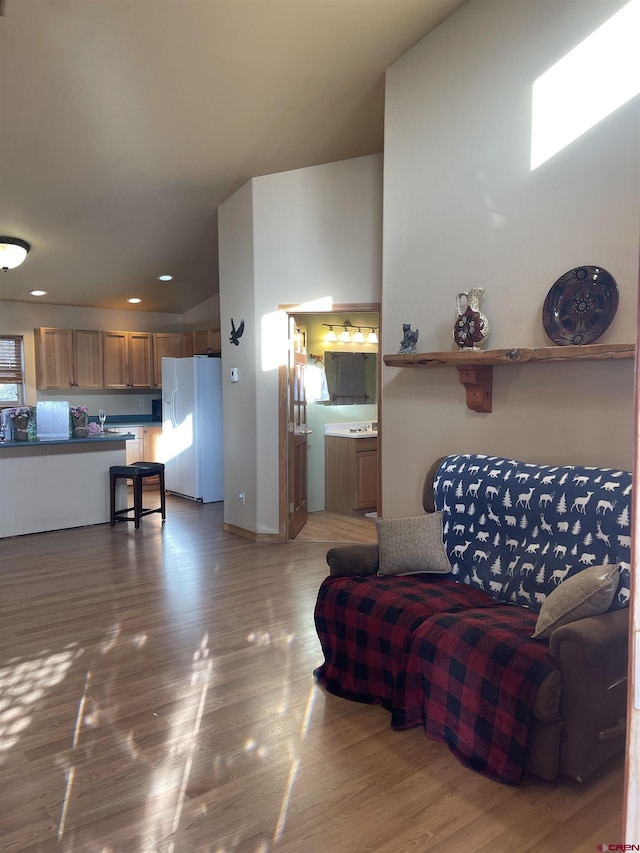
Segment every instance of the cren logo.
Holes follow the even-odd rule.
[[[621,851],[621,853],[625,853],[625,851],[640,851],[640,844],[598,844],[596,849],[602,853],[604,851]]]

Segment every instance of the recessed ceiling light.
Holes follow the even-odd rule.
[[[31,290],[30,292],[29,290],[29,295],[35,296],[38,297],[43,296],[47,294],[47,291],[41,290]]]
[[[173,277],[172,275],[162,275],[158,276],[159,280],[165,282],[170,281],[174,278]]]
[[[141,302],[141,299],[136,297],[132,298],[129,298],[127,301],[132,304],[136,304]]]

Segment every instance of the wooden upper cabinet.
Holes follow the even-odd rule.
[[[194,332],[188,332],[183,334],[183,357],[192,357],[195,353]]]
[[[154,387],[162,387],[162,357],[175,357],[179,358],[184,357],[184,343],[185,335],[182,333],[155,333],[153,336],[153,350],[154,364],[153,379]]]
[[[201,330],[193,332],[194,346],[194,355],[205,354],[221,354],[221,329],[209,329],[207,330]]]
[[[39,390],[67,390],[76,388],[89,389],[102,389],[103,352],[102,347],[102,333],[94,330],[78,330],[43,328],[34,329],[36,364],[36,384]]]
[[[160,333],[36,328],[34,332],[36,363],[36,385],[41,390],[98,389],[148,389],[162,387],[162,357],[188,357],[198,354],[221,354],[221,334],[219,328],[186,333]]]
[[[221,352],[221,329],[207,329],[183,333],[183,357],[191,357],[195,355],[219,355]]]
[[[94,330],[73,330],[73,339],[74,370],[76,387],[86,389],[100,390],[103,386],[103,360],[102,333]]]
[[[103,333],[104,367],[104,387],[111,389],[147,389],[153,387],[152,366],[152,333],[140,332],[124,332],[108,331]]]

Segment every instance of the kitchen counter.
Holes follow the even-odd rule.
[[[114,465],[126,465],[126,442],[134,436],[124,432],[102,437],[62,440],[7,442],[0,443],[0,479],[3,485],[2,505],[0,515],[0,538],[39,532],[86,526],[110,522],[109,491],[109,468]],[[119,480],[116,498],[118,508],[125,508],[127,496],[125,481]]]
[[[162,426],[162,421],[152,419],[151,415],[109,415],[107,411],[107,417],[105,425],[105,429],[116,429],[135,426],[138,427]],[[89,421],[97,421],[97,418],[90,416]]]
[[[130,440],[135,437],[130,433],[122,432],[102,435],[90,436],[83,438],[74,438],[54,440],[12,441],[0,442],[0,452],[4,449],[21,449],[54,445],[59,446],[63,445],[68,446],[84,444],[106,443],[116,441]]]

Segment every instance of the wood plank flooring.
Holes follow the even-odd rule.
[[[129,525],[91,527],[0,541],[0,851],[116,853],[270,853],[377,853],[477,851],[503,853],[594,853],[597,844],[621,842],[622,758],[616,758],[584,785],[562,779],[550,785],[528,776],[519,788],[496,784],[460,766],[444,745],[427,740],[421,730],[393,732],[387,711],[331,697],[315,684],[311,672],[322,660],[313,622],[314,599],[326,571],[326,541],[254,544],[222,532],[222,504],[202,505],[170,498],[166,525],[155,515],[144,518],[138,533]],[[371,536],[372,524],[351,535]]]
[[[359,543],[375,543],[377,539],[375,523],[373,518],[365,516],[348,516],[326,511],[309,513],[307,524],[302,529],[296,538],[295,542],[309,542],[338,543],[342,542]]]

